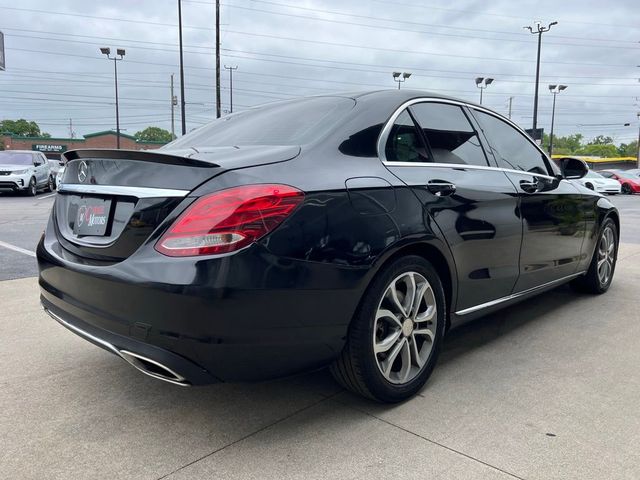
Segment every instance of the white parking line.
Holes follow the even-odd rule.
[[[38,200],[49,198],[56,195],[57,193],[56,192],[43,196],[37,197],[37,201]]]
[[[33,252],[11,244],[1,241],[0,242],[0,247],[2,247],[30,256],[35,258],[36,256],[37,255]]]

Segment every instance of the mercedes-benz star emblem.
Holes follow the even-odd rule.
[[[77,175],[78,179],[81,183],[85,181],[88,175],[88,166],[86,162],[82,161],[79,166]]]

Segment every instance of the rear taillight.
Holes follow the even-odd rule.
[[[176,257],[218,254],[232,252],[242,248],[264,236],[277,227],[304,199],[304,193],[292,186],[272,184],[261,184],[236,187],[220,191],[200,198],[186,209],[156,244],[155,249],[163,254]]]

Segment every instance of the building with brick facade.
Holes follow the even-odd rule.
[[[5,150],[30,150],[43,152],[48,158],[55,159],[60,158],[60,154],[66,151],[71,150],[87,148],[116,148],[117,142],[115,131],[103,131],[85,135],[81,138],[61,138],[27,137],[10,134],[0,134],[0,143]],[[164,142],[141,142],[136,140],[133,136],[120,133],[120,143],[121,149],[138,150],[155,149],[164,145]]]

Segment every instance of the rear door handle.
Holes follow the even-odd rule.
[[[539,187],[540,186],[538,181],[536,180],[531,181],[525,180],[520,180],[519,184],[522,190],[527,193],[535,193],[538,191]]]
[[[441,180],[432,180],[427,183],[427,187],[429,191],[437,196],[447,196],[451,195],[456,191],[456,187],[453,183]]]

